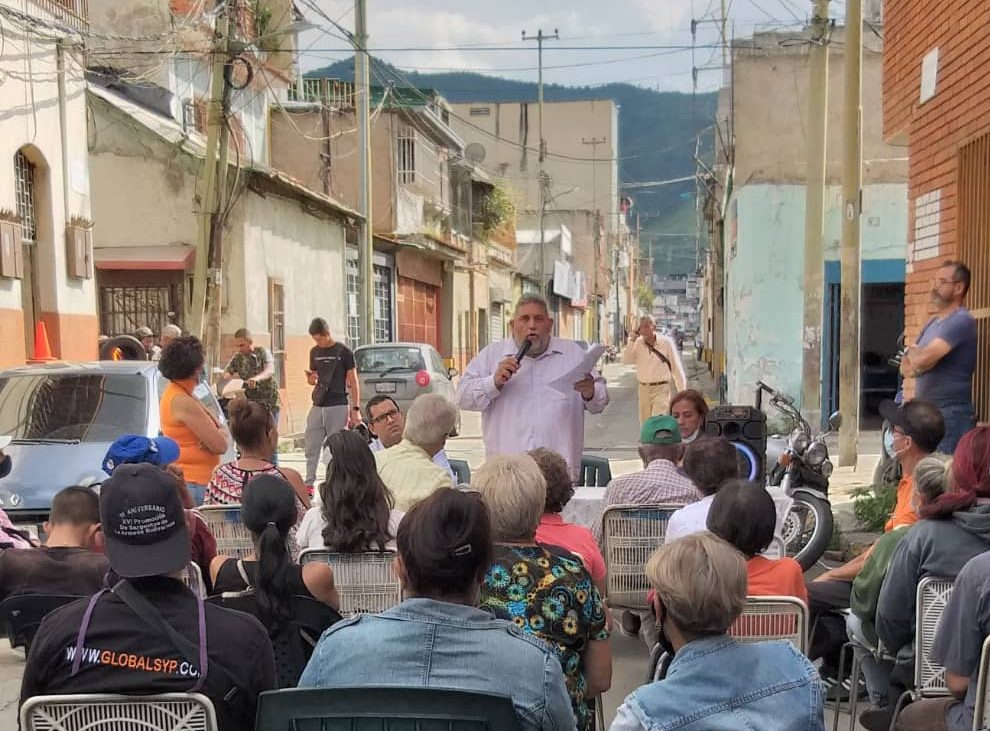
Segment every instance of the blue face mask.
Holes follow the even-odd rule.
[[[884,433],[883,439],[885,451],[888,455],[893,455],[894,451],[894,442],[893,431],[889,429]]]

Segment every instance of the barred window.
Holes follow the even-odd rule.
[[[35,188],[35,165],[29,161],[22,151],[18,151],[14,157],[16,212],[20,219],[23,240],[27,242],[35,242],[37,238],[37,230]]]
[[[410,184],[415,182],[416,176],[416,162],[415,158],[416,146],[415,130],[408,126],[404,126],[399,129],[397,140],[397,160],[398,180],[399,184]]]

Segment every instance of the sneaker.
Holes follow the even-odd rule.
[[[620,630],[625,636],[632,637],[638,637],[641,624],[641,619],[638,614],[625,610],[620,617]]]
[[[893,713],[893,709],[888,705],[883,707],[871,707],[861,713],[859,717],[859,724],[869,731],[888,731],[891,724]]]
[[[820,670],[820,676],[826,692],[825,699],[827,703],[848,703],[851,696],[851,682],[848,677],[844,678],[841,685],[838,681],[836,670],[824,665]],[[857,687],[857,700],[863,700],[869,697],[864,679],[860,677]]]

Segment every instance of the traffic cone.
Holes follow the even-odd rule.
[[[34,352],[32,362],[47,362],[57,360],[53,357],[48,337],[46,325],[43,321],[39,321],[36,325]]]

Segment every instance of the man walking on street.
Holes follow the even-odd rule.
[[[657,336],[654,320],[649,316],[643,316],[640,321],[638,336],[622,353],[622,363],[626,365],[635,365],[639,384],[638,390],[639,418],[641,427],[650,416],[669,413],[671,396],[687,388],[686,379],[677,349],[669,338]]]
[[[512,337],[486,346],[468,365],[457,390],[457,405],[464,410],[482,411],[482,428],[487,457],[503,454],[519,454],[538,447],[546,447],[562,455],[567,462],[574,480],[579,477],[584,439],[584,412],[600,413],[609,402],[605,380],[595,372],[583,374],[575,383],[555,383],[581,364],[585,351],[576,342],[551,336],[553,324],[545,299],[535,295],[526,295],[517,302],[510,325]]]
[[[977,332],[975,320],[963,303],[970,287],[971,274],[967,266],[959,261],[947,261],[939,268],[934,279],[931,295],[936,311],[935,315],[923,328],[916,345],[910,347],[902,360],[901,373],[907,378],[916,378],[915,398],[933,402],[943,414],[946,427],[945,435],[937,451],[952,455],[960,438],[976,425],[975,411],[972,401],[972,384],[977,358]]]
[[[305,483],[310,486],[314,485],[321,450],[327,438],[332,434],[362,422],[360,407],[360,388],[352,350],[332,338],[328,323],[322,318],[316,318],[310,323],[309,332],[316,345],[311,349],[309,367],[306,373],[308,383],[314,387],[312,394],[312,406],[308,414],[305,435],[306,472]],[[350,406],[348,402],[348,390],[350,394]]]

